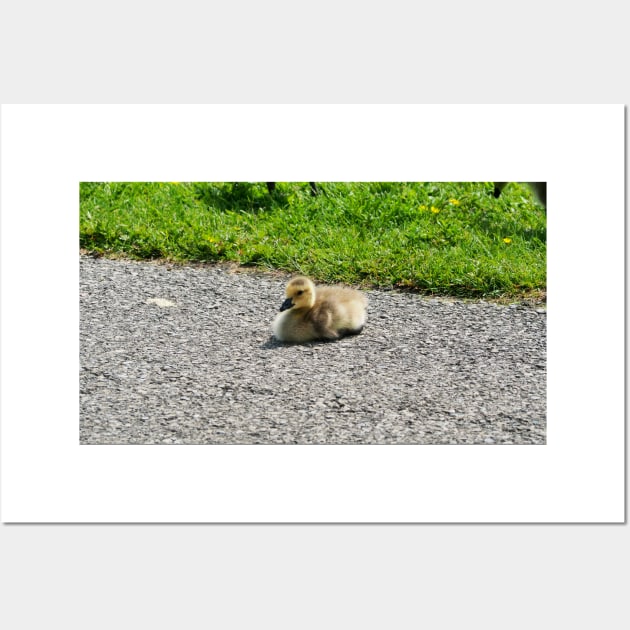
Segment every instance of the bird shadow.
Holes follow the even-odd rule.
[[[287,345],[283,343],[278,341],[273,337],[271,337],[259,347],[263,348],[261,349],[270,350],[277,349]]]
[[[346,339],[356,336],[348,334],[338,339],[318,339],[307,342],[284,342],[278,341],[275,337],[271,336],[268,340],[260,345],[261,349],[270,350],[279,349],[285,347],[303,347],[305,348],[329,345],[342,342]]]
[[[260,347],[266,350],[271,350],[294,346],[311,347],[327,343],[330,343],[325,340],[318,340],[304,343],[300,343],[284,342],[279,341],[272,336],[264,343]]]

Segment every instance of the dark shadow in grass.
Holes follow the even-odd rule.
[[[218,184],[208,183],[198,184],[196,189],[198,198],[207,206],[222,211],[228,211],[251,214],[268,211],[275,205],[288,206],[288,197],[285,191],[277,187],[270,193],[265,182],[256,183],[242,182],[228,182]]]

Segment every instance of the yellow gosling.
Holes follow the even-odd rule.
[[[339,286],[315,286],[311,280],[301,275],[292,279],[287,285],[285,293],[286,297],[272,325],[273,334],[281,342],[303,343],[315,340],[335,340],[345,335],[359,334],[365,325],[367,314],[367,297],[357,290]]]

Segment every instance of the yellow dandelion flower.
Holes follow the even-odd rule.
[[[511,243],[512,241],[512,239],[507,237],[505,238],[503,238],[503,242],[507,244]]]
[[[426,205],[420,205],[419,208],[420,211],[426,211],[428,209]]]
[[[431,212],[435,214],[436,214],[440,212],[440,209],[435,207],[436,206],[432,206],[431,208]]]
[[[451,198],[450,200],[449,198],[449,203],[450,203],[455,206],[460,205],[460,201],[456,200],[458,199]]]

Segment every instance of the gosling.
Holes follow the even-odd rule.
[[[292,279],[286,286],[286,299],[281,306],[280,312],[273,321],[272,328],[275,337],[281,342],[303,343],[315,340],[335,340],[345,335],[360,334],[366,322],[367,297],[356,290],[338,286],[315,286],[311,280],[305,277],[299,276]]]

